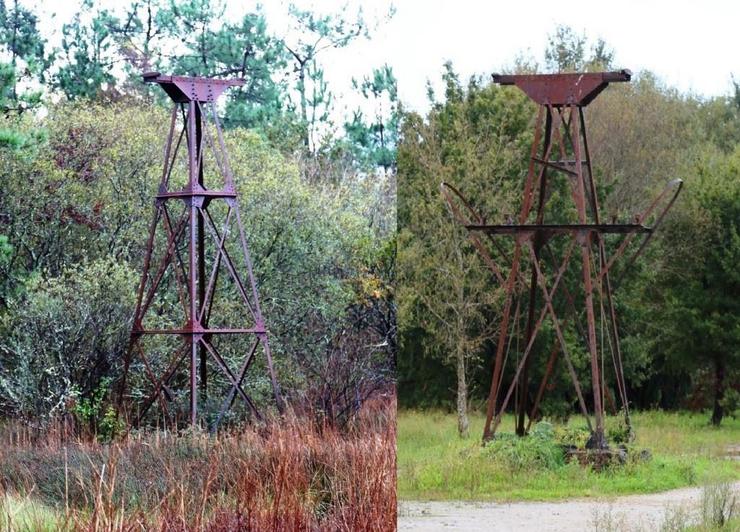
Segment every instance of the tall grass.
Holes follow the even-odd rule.
[[[109,445],[77,441],[63,444],[53,435],[45,439],[25,437],[17,428],[6,426],[0,433],[0,487],[17,500],[28,494],[43,504],[56,509],[60,527],[88,530],[373,530],[395,530],[396,521],[395,400],[387,396],[367,404],[348,428],[341,432],[329,427],[319,427],[295,415],[268,423],[258,429],[247,428],[213,437],[198,432],[182,434],[147,432],[129,435],[125,440]]]
[[[716,483],[705,486],[703,491],[701,503],[702,523],[708,527],[721,528],[727,526],[737,514],[738,500],[738,494],[733,492],[732,484],[726,483]]]
[[[22,498],[5,495],[0,498],[0,530],[5,530],[17,532],[25,531],[44,532],[56,532],[65,528],[65,524],[56,511],[34,501],[31,497]]]

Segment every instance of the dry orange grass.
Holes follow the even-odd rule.
[[[62,444],[52,435],[37,440],[7,426],[0,434],[0,487],[8,494],[30,494],[59,510],[59,527],[78,530],[146,530],[179,531],[202,530],[364,530],[377,531],[396,530],[395,399],[389,396],[367,403],[348,428],[342,431],[327,427],[317,427],[302,417],[290,416],[257,429],[248,427],[215,437],[199,434],[141,433],[110,445],[80,442]]]

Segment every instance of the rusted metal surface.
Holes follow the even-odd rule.
[[[607,447],[604,429],[605,397],[611,398],[610,385],[615,385],[626,423],[630,427],[629,409],[610,273],[613,266],[637,236],[644,240],[625,263],[628,268],[642,252],[680,192],[682,181],[675,180],[631,223],[605,223],[601,221],[586,131],[584,108],[612,82],[628,82],[632,76],[628,69],[616,72],[533,75],[493,75],[494,82],[518,87],[539,105],[534,137],[520,210],[517,219],[490,225],[454,186],[442,182],[442,192],[455,220],[466,228],[473,244],[506,293],[496,347],[483,441],[493,438],[517,385],[519,390],[516,403],[515,430],[520,436],[526,433],[538,411],[539,405],[559,354],[565,362],[582,412],[592,432],[589,446],[600,450]],[[576,217],[570,222],[548,223],[545,219],[553,179],[567,179]],[[547,318],[557,338],[549,352],[542,379],[532,402],[529,397],[531,363],[544,363],[536,358],[535,341]],[[590,390],[583,389],[569,352],[564,330],[571,322],[589,355]],[[525,347],[514,368],[511,381],[505,390],[503,383],[512,336],[523,329]],[[574,293],[562,281],[573,257],[577,257],[581,288]],[[562,238],[570,239],[561,258],[555,257],[549,242]],[[555,301],[559,291],[565,296],[567,316],[559,317]],[[508,254],[498,238],[513,237],[513,250]],[[606,243],[608,236],[623,239],[609,254]],[[520,307],[527,310],[521,314],[526,323],[524,329],[518,326]],[[613,368],[612,383],[607,383],[605,367]],[[645,225],[652,215],[656,218],[652,226]],[[487,238],[494,250],[485,245],[481,237]],[[607,357],[612,359],[608,367],[604,364]],[[545,250],[550,260],[543,260]]]
[[[242,85],[244,81],[161,75],[154,72],[142,75],[145,82],[159,84],[174,102],[164,152],[164,165],[146,246],[142,277],[139,285],[129,349],[126,355],[118,404],[135,426],[140,424],[156,402],[166,426],[177,422],[170,409],[175,393],[174,387],[187,383],[189,398],[188,424],[200,425],[199,405],[209,392],[209,376],[217,372],[227,383],[228,391],[210,428],[215,430],[238,395],[255,417],[262,417],[253,400],[244,389],[245,376],[261,347],[278,409],[282,409],[282,400],[273,365],[267,330],[260,307],[258,292],[231,170],[215,105],[218,96],[229,87]],[[136,411],[129,411],[125,395],[129,371],[135,357],[140,361],[152,389]],[[237,323],[211,325],[220,277],[222,284],[229,279],[242,308],[228,315]],[[255,338],[236,372],[217,349],[218,338],[232,338],[240,335]],[[163,305],[153,312],[157,297],[166,291],[176,292],[178,312],[183,321],[173,326],[154,326],[163,321]],[[168,356],[161,347],[148,352],[144,338],[180,336],[180,345]],[[172,183],[173,174],[177,175],[183,172],[184,187],[178,189]],[[218,182],[215,188],[206,187],[205,170]],[[215,168],[204,168],[209,156]]]
[[[586,106],[602,91],[612,82],[627,82],[631,80],[631,72],[625,69],[617,72],[583,73],[542,74],[532,75],[505,75],[493,74],[493,81],[502,85],[514,85],[519,88],[538,104],[558,106],[569,105]]]

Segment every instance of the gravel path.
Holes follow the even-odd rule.
[[[522,531],[565,532],[605,530],[634,531],[646,531],[659,530],[669,508],[680,508],[696,515],[702,492],[701,488],[686,488],[654,494],[627,496],[610,499],[582,499],[559,502],[526,502],[504,503],[476,502],[399,502],[398,531],[423,531],[427,532],[461,530],[472,532],[485,531]],[[740,496],[740,482],[735,482],[732,487]]]

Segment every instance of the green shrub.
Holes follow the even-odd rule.
[[[98,430],[106,417],[106,392],[121,363],[127,343],[133,309],[133,288],[137,275],[124,264],[109,259],[96,261],[67,269],[58,277],[43,279],[37,276],[26,283],[24,294],[10,303],[2,325],[8,333],[0,342],[0,412],[10,416],[44,421],[67,413],[81,414],[83,421],[91,423]]]
[[[610,440],[617,444],[626,444],[631,442],[634,438],[634,434],[624,421],[625,420],[620,419],[619,423],[611,427],[607,431],[607,435]]]
[[[546,421],[541,421],[536,424],[532,430],[530,434],[533,437],[538,438],[544,440],[554,440],[554,428],[552,424]]]
[[[80,422],[84,423],[89,431],[101,442],[110,442],[122,429],[123,420],[119,418],[116,411],[108,400],[113,380],[111,377],[103,377],[94,392],[87,397],[83,397],[73,403],[72,411]],[[73,395],[79,395],[78,391],[74,390]]]
[[[554,438],[555,442],[563,446],[574,447],[578,449],[584,449],[590,437],[590,432],[588,428],[584,426],[580,427],[571,427],[562,425],[558,425],[554,430]]]
[[[512,434],[500,434],[484,448],[484,452],[493,459],[511,471],[515,472],[533,469],[542,469],[551,470],[556,469],[564,465],[564,455],[562,447],[555,441],[553,428],[551,424],[546,422],[539,422],[533,429],[528,437],[519,437]]]

